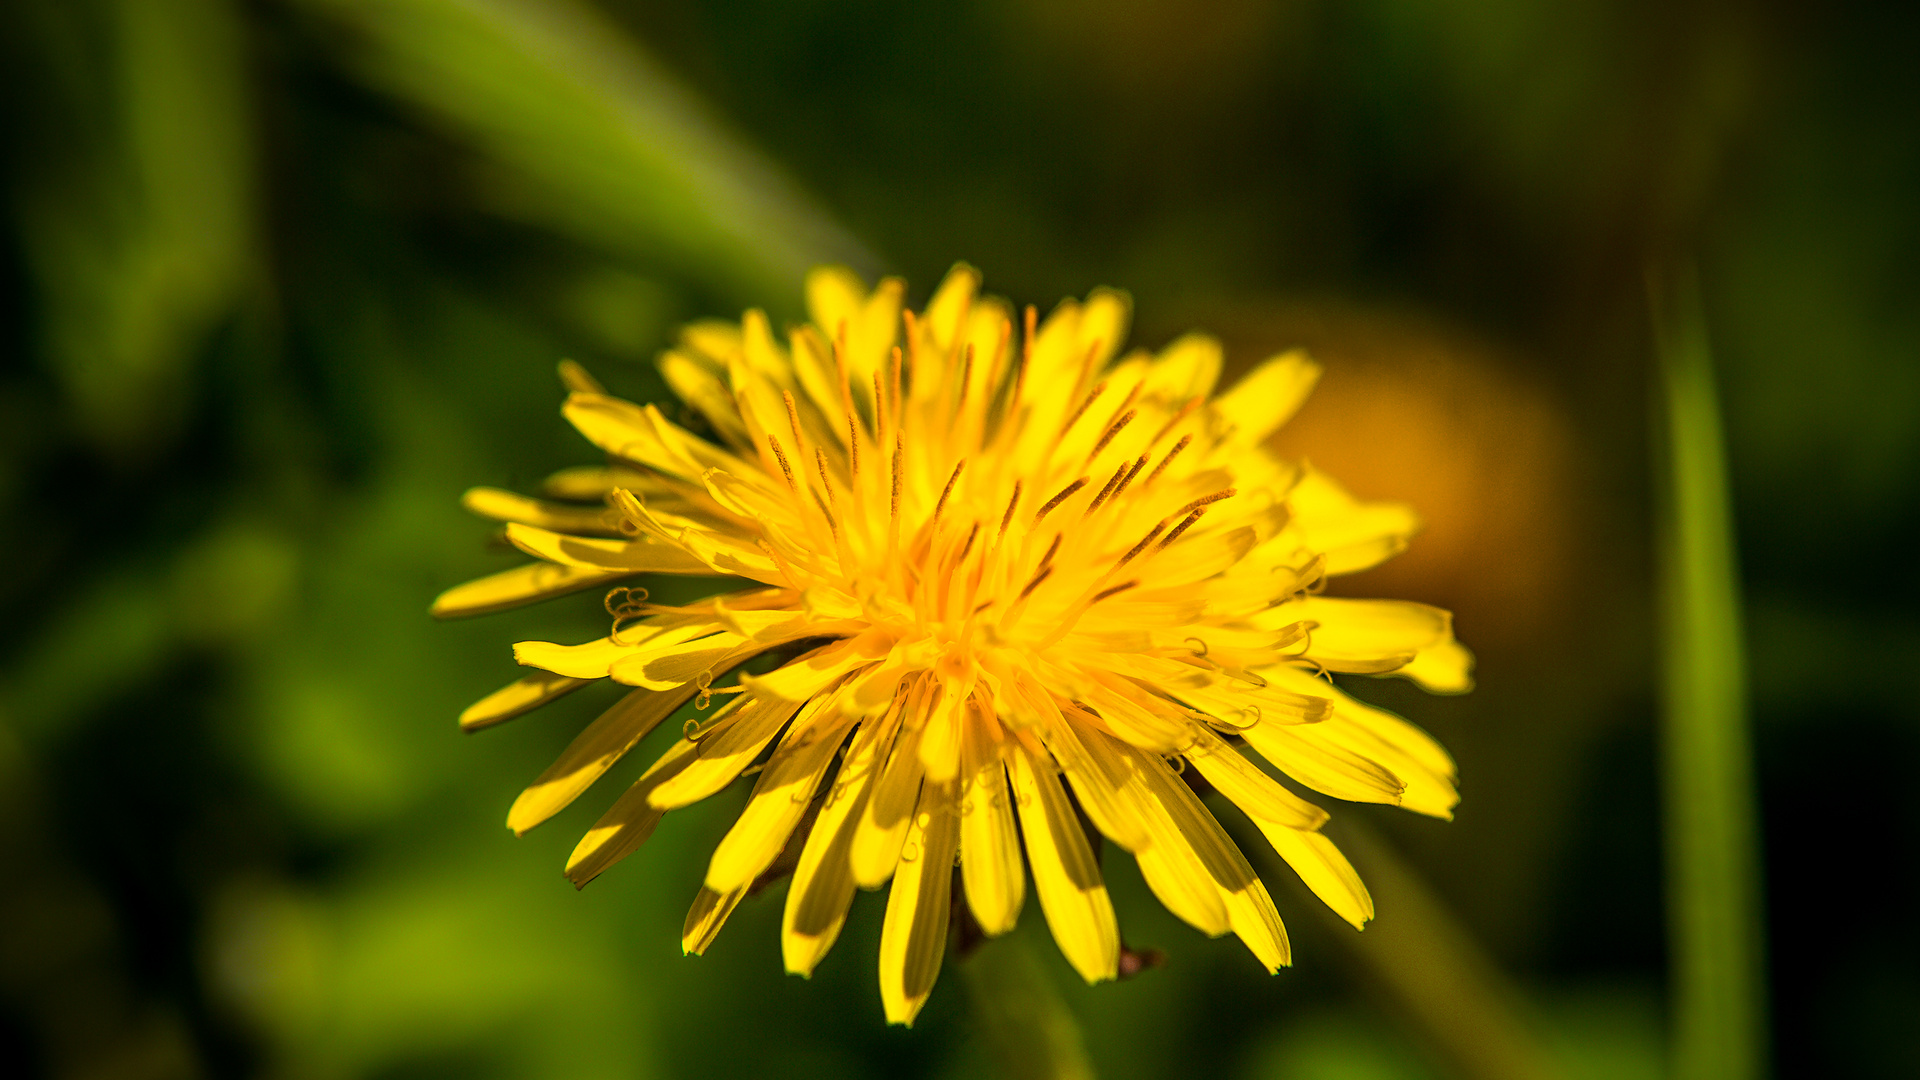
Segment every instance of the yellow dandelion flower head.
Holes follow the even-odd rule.
[[[1028,869],[1044,916],[1068,962],[1090,982],[1116,977],[1121,937],[1084,819],[1133,858],[1165,907],[1209,936],[1234,932],[1270,972],[1289,962],[1287,937],[1267,890],[1196,791],[1208,785],[1236,807],[1324,902],[1357,927],[1373,914],[1366,887],[1320,830],[1328,814],[1274,776],[1335,799],[1386,803],[1445,818],[1457,800],[1450,756],[1417,727],[1345,695],[1325,673],[1399,674],[1437,692],[1466,690],[1470,660],[1444,612],[1421,604],[1320,596],[1325,577],[1368,568],[1402,550],[1419,523],[1406,506],[1358,501],[1312,467],[1278,459],[1264,444],[1310,392],[1319,368],[1301,353],[1278,355],[1217,396],[1221,346],[1201,334],[1117,359],[1131,313],[1125,295],[1102,289],[1039,320],[979,291],[979,274],[960,265],[918,314],[904,307],[905,283],[889,278],[870,291],[847,269],[818,268],[805,283],[811,321],[777,337],[763,313],[689,326],[659,364],[672,390],[707,422],[712,438],[689,432],[656,407],[617,400],[570,364],[565,416],[609,461],[552,477],[545,501],[479,488],[465,500],[537,562],[450,590],[435,603],[438,615],[475,614],[655,573],[730,577],[740,587],[684,607],[655,604],[630,585],[607,595],[612,632],[586,644],[518,643],[515,659],[536,671],[469,708],[462,726],[484,728],[601,679],[635,688],[590,724],[511,807],[509,827],[523,833],[569,804],[661,722],[691,701],[695,719],[580,841],[565,870],[580,885],[639,847],[662,816],[756,772],[751,800],[713,854],[682,935],[685,949],[700,953],[755,883],[791,868],[782,935],[787,970],[809,975],[839,935],[855,888],[889,887],[878,974],[887,1018],[911,1024],[940,970],[955,894],[989,937],[1012,929],[1024,903]]]

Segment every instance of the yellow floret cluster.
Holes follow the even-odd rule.
[[[608,462],[555,475],[544,500],[478,488],[466,500],[537,562],[450,590],[435,603],[438,615],[475,614],[587,588],[610,588],[611,633],[583,644],[519,643],[515,658],[537,671],[474,705],[461,722],[484,728],[600,679],[634,688],[586,728],[514,804],[508,824],[523,833],[569,804],[666,718],[693,701],[696,719],[579,842],[566,873],[582,885],[643,843],[662,816],[756,773],[748,806],[715,850],[684,930],[685,948],[699,953],[758,879],[791,864],[782,938],[787,970],[809,975],[838,937],[856,888],[889,888],[878,969],[887,1018],[910,1024],[931,991],[945,952],[956,864],[966,906],[988,936],[1012,929],[1032,888],[1063,955],[1088,982],[1115,977],[1121,937],[1083,817],[1135,860],[1155,896],[1180,918],[1211,936],[1233,931],[1269,971],[1289,963],[1287,935],[1264,885],[1183,774],[1190,770],[1234,805],[1324,902],[1357,927],[1373,915],[1365,885],[1320,829],[1328,814],[1294,789],[1447,817],[1456,802],[1453,761],[1426,733],[1339,690],[1328,673],[1398,674],[1441,693],[1468,689],[1470,661],[1445,612],[1418,603],[1321,596],[1326,577],[1369,568],[1403,549],[1419,523],[1404,505],[1358,502],[1326,476],[1265,448],[1313,387],[1319,368],[1299,352],[1271,358],[1220,395],[1221,346],[1201,334],[1121,356],[1131,309],[1125,295],[1103,289],[1039,318],[980,292],[977,272],[956,266],[920,313],[904,307],[905,283],[889,278],[871,290],[846,269],[819,268],[806,282],[810,321],[777,338],[765,315],[688,326],[660,366],[673,392],[704,419],[712,438],[687,430],[658,409],[615,399],[570,365],[565,415]],[[623,581],[646,573],[734,578],[728,591],[686,606],[657,605]]]

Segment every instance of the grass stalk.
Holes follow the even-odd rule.
[[[1765,1019],[1757,813],[1746,708],[1739,586],[1724,446],[1709,344],[1695,283],[1688,278],[1654,297],[1661,452],[1655,458],[1661,495],[1658,537],[1662,678],[1662,773],[1671,973],[1673,1080],[1754,1080],[1764,1074]]]

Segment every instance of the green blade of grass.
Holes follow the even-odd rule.
[[[232,0],[109,0],[88,4],[39,0],[10,10],[0,28],[36,104],[23,112],[14,189],[24,260],[37,294],[39,351],[64,388],[78,426],[102,449],[129,463],[173,437],[190,409],[193,362],[248,289],[254,262],[252,115],[247,100],[245,25]]]
[[[959,964],[975,1019],[1008,1080],[1094,1080],[1095,1075],[1077,1020],[1040,962],[1027,934],[1013,934],[985,943]]]
[[[847,231],[814,205],[774,163],[728,132],[721,120],[615,24],[572,0],[288,0],[336,27],[348,68],[366,83],[401,100],[502,169],[493,193],[503,207],[596,246],[680,274],[732,300],[762,304],[796,295],[804,272],[816,262],[839,261],[870,271],[875,260]]]
[[[1664,455],[1657,455],[1662,502],[1658,532],[1663,675],[1662,763],[1673,1018],[1672,1075],[1678,1080],[1748,1080],[1764,1073],[1764,996],[1756,808],[1745,704],[1745,676],[1737,570],[1723,440],[1709,346],[1696,288],[1689,279],[1656,300],[1657,393],[1663,414]]]
[[[1452,1075],[1475,1080],[1556,1080],[1563,1072],[1539,1038],[1525,1008],[1525,995],[1422,876],[1355,814],[1327,827],[1367,884],[1379,913],[1363,932],[1357,932],[1310,892],[1265,842],[1243,826],[1236,829],[1241,845],[1269,886],[1286,892],[1293,902],[1287,906],[1313,921],[1319,936],[1354,975],[1399,1017],[1409,1033]]]

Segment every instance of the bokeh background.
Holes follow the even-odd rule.
[[[680,321],[756,307],[797,318],[803,269],[819,259],[908,276],[917,303],[957,258],[1022,305],[1118,284],[1136,296],[1135,341],[1155,346],[1196,325],[1224,337],[1234,369],[1302,343],[1328,364],[1321,391],[1282,438],[1367,496],[1413,501],[1430,522],[1410,553],[1339,588],[1445,604],[1480,657],[1478,691],[1448,700],[1362,679],[1357,691],[1426,725],[1459,757],[1465,801],[1450,825],[1368,806],[1340,811],[1384,857],[1380,940],[1417,908],[1545,1076],[1661,1077],[1669,1014],[1659,778],[1650,267],[1695,267],[1723,396],[1744,598],[1763,848],[1772,1067],[1777,1076],[1920,1076],[1919,698],[1920,358],[1920,20],[1911,4],[1584,0],[979,3],[576,0],[12,0],[0,14],[6,194],[0,290],[0,1071],[55,1077],[952,1077],[995,1074],[954,965],[912,1032],[883,1026],[872,968],[882,902],[863,895],[839,946],[810,983],[780,973],[777,888],[743,907],[706,957],[679,956],[680,917],[742,792],[674,816],[642,852],[578,894],[558,870],[610,794],[600,791],[520,841],[501,828],[506,806],[602,702],[581,696],[481,736],[461,736],[454,715],[514,674],[508,642],[603,632],[592,596],[465,623],[431,622],[432,595],[515,559],[456,499],[471,484],[533,489],[548,471],[592,458],[559,418],[555,361],[571,356],[627,397],[662,396],[651,361]],[[1168,959],[1126,983],[1077,987],[1030,909],[1020,931],[1077,1020],[1101,1076],[1380,1080],[1476,1074],[1378,947],[1369,953],[1276,881],[1297,964],[1267,978],[1232,939],[1209,941],[1175,921],[1111,851],[1106,862],[1127,942]]]

